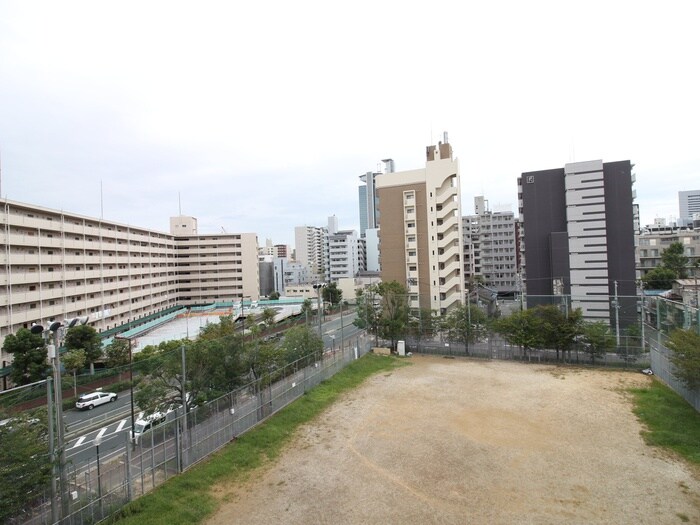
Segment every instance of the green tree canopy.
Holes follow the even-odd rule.
[[[666,290],[671,289],[676,276],[673,270],[662,266],[660,266],[650,270],[650,271],[646,273],[642,279],[643,283],[645,289],[654,290]]]
[[[599,321],[600,322],[584,323],[582,334],[580,340],[583,344],[583,350],[590,356],[592,365],[595,363],[595,358],[603,357],[607,351],[615,347],[615,338],[612,334],[609,327],[605,322]]]
[[[2,505],[0,505],[0,523],[8,523],[23,510],[32,506],[44,496],[49,488],[52,466],[48,453],[48,431],[46,421],[46,410],[18,415],[12,415],[0,412],[0,420],[10,420],[0,427],[0,493],[2,497]]]
[[[330,303],[335,306],[341,303],[342,297],[342,290],[339,289],[336,282],[329,282],[326,286],[322,288],[322,296],[324,301]]]
[[[105,348],[106,365],[110,368],[120,367],[129,364],[130,356],[129,341],[127,340],[114,338],[109,345]]]
[[[102,342],[100,336],[94,328],[88,325],[78,325],[68,329],[64,339],[64,344],[67,350],[83,349],[85,351],[87,363],[90,365],[91,373],[94,373],[94,363],[102,357]]]
[[[10,375],[13,382],[17,385],[22,385],[31,383],[43,379],[48,373],[47,350],[44,340],[40,334],[33,334],[30,330],[22,328],[17,331],[17,334],[10,334],[6,336],[3,345],[3,351],[13,355],[12,369]]]
[[[284,349],[287,362],[292,363],[303,358],[299,366],[305,366],[314,362],[320,359],[323,349],[323,342],[316,332],[304,326],[297,326],[286,331],[282,345]]]
[[[262,313],[261,318],[263,323],[266,330],[269,330],[274,327],[276,323],[275,318],[277,314],[277,310],[273,308],[265,308]]]
[[[77,397],[77,384],[76,380],[77,372],[85,367],[86,361],[86,355],[84,349],[76,349],[65,352],[61,357],[61,362],[64,368],[69,372],[73,374],[73,382],[74,396]]]
[[[540,331],[541,343],[543,347],[556,350],[557,360],[560,360],[560,353],[569,351],[574,345],[578,336],[582,333],[583,327],[583,319],[581,309],[569,310],[565,314],[559,307],[552,305],[540,305],[533,309],[533,313],[539,320],[538,330]]]
[[[669,336],[667,345],[672,351],[671,361],[675,366],[674,376],[684,383],[688,388],[693,389],[700,387],[700,336],[692,330],[675,329]]]
[[[280,296],[280,293],[276,291],[272,291],[268,296],[269,299],[272,300],[279,300]]]
[[[675,278],[682,279],[687,278],[687,267],[689,263],[689,258],[684,255],[684,251],[683,244],[679,242],[673,242],[661,253],[661,265],[674,272]]]
[[[382,282],[377,285],[377,292],[380,298],[378,328],[380,337],[391,341],[391,348],[395,350],[397,342],[406,332],[406,328],[408,323],[409,313],[406,288],[395,280],[390,282]]]
[[[451,309],[447,315],[443,320],[442,326],[446,333],[449,340],[461,343],[465,346],[466,352],[469,355],[469,345],[482,337],[486,334],[486,324],[487,318],[485,313],[481,309],[470,304],[466,305],[460,304]]]
[[[540,347],[543,341],[540,329],[541,325],[541,319],[535,314],[534,309],[526,309],[528,310],[517,311],[506,317],[502,317],[493,322],[493,326],[494,330],[505,338],[510,344],[517,345],[522,347],[525,355],[529,356],[529,349]]]

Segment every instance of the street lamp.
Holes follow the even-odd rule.
[[[64,467],[65,463],[64,430],[63,420],[60,352],[60,339],[65,329],[87,323],[88,317],[84,316],[62,321],[51,321],[48,327],[37,324],[31,325],[30,332],[42,336],[47,343],[48,357],[52,363],[54,393],[53,400],[53,407],[48,407],[55,415],[55,424],[53,429],[48,429],[53,439],[54,433],[56,446],[53,453],[54,468],[58,470],[59,484],[58,492],[62,510],[61,515],[65,517],[67,513],[67,501],[64,496],[67,489]],[[52,485],[52,495],[55,501],[56,494],[55,481],[56,473],[55,470]]]
[[[123,340],[127,341],[128,345],[129,353],[129,372],[130,394],[131,427],[131,436],[132,446],[134,449],[136,445],[135,436],[135,415],[134,402],[133,379],[133,364],[132,343],[130,338],[119,336],[115,336],[115,339],[119,340]]]
[[[319,337],[323,338],[322,337],[322,320],[321,316],[322,312],[321,297],[321,289],[326,287],[326,283],[318,283],[313,285],[313,287],[317,293],[317,301],[318,321]]]

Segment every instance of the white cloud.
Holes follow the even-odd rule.
[[[516,204],[516,178],[524,171],[558,167],[575,159],[631,160],[637,165],[637,193],[644,221],[677,210],[677,190],[696,189],[700,159],[697,152],[700,81],[693,65],[700,38],[694,28],[693,3],[648,4],[636,2],[537,2],[465,3],[355,2],[343,6],[314,1],[250,3],[209,2],[28,2],[0,4],[0,149],[3,172],[2,191],[7,197],[86,214],[100,214],[100,180],[104,190],[105,217],[166,230],[168,216],[177,212],[177,193],[182,195],[183,211],[199,217],[201,227],[254,232],[279,242],[293,242],[294,225],[323,223],[335,212],[342,227],[357,227],[357,175],[375,168],[380,158],[393,157],[399,170],[423,166],[425,147],[446,129],[461,164],[464,212],[471,212],[474,195],[484,194],[492,204]]]

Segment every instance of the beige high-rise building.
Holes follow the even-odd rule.
[[[376,182],[379,205],[379,238],[382,282],[397,281],[407,287],[411,308],[428,308],[443,314],[464,300],[464,278],[462,270],[462,223],[459,169],[458,160],[452,158],[452,149],[445,134],[444,142],[426,148],[426,168],[377,175]]]
[[[3,199],[0,216],[0,349],[6,335],[33,324],[82,316],[89,316],[89,324],[100,332],[181,306],[236,301],[244,297],[257,301],[259,294],[259,277],[257,259],[257,238],[255,233],[198,235],[196,218],[181,216],[171,219],[171,234]],[[11,356],[0,351],[0,367],[10,363]]]

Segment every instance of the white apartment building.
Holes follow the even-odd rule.
[[[661,264],[661,254],[673,243],[677,242],[683,245],[685,255],[689,258],[690,267],[700,258],[700,228],[695,228],[672,226],[665,226],[665,221],[645,227],[635,238],[637,277],[642,278],[651,270]],[[689,269],[688,275],[693,277],[693,269]]]
[[[407,286],[410,308],[428,308],[443,314],[453,307],[463,302],[465,289],[462,259],[462,223],[459,170],[458,160],[452,158],[452,149],[445,134],[444,142],[426,148],[426,163],[424,168],[414,170],[381,174],[375,179],[379,201],[380,219],[379,227],[381,279],[385,282],[396,281]]]
[[[0,233],[0,348],[5,336],[31,324],[89,315],[89,324],[99,331],[107,330],[178,305],[204,304],[244,297],[258,298],[257,242],[255,234],[196,235],[196,219],[183,216],[171,219],[171,227],[178,235],[161,232],[12,201],[4,200],[2,204]],[[0,352],[0,364],[9,362],[11,357]]]
[[[295,251],[296,261],[301,263],[308,267],[313,276],[312,279],[319,281],[325,280],[326,276],[326,259],[327,255],[326,248],[328,231],[327,228],[308,226],[299,226],[295,228]]]
[[[342,230],[328,234],[328,280],[334,282],[342,278],[353,278],[360,270],[360,253],[358,233],[354,230]]]
[[[518,289],[516,235],[516,224],[513,212],[493,212],[488,209],[487,202],[483,196],[476,196],[475,201],[475,214],[463,217],[464,276],[465,282],[474,277],[481,277],[487,287],[501,294],[515,293]]]

